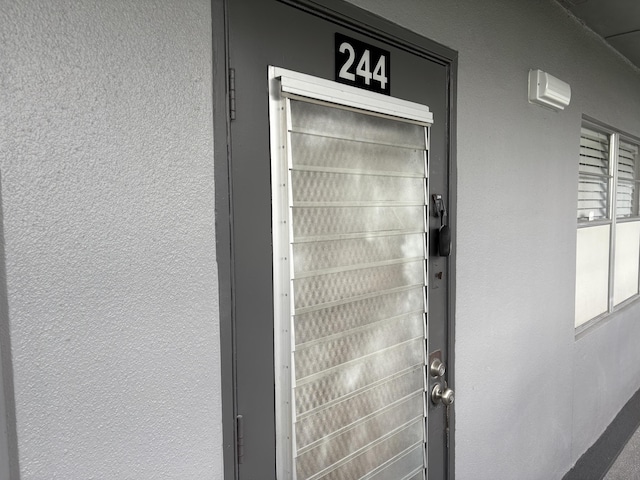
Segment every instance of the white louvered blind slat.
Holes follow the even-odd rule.
[[[425,420],[424,404],[425,326],[425,266],[426,238],[425,234],[427,129],[422,125],[291,99],[288,138],[290,153],[290,231],[292,314],[292,379],[294,471],[298,480],[361,478],[366,479],[422,479],[424,470]]]
[[[590,221],[608,218],[608,196],[610,175],[609,168],[609,136],[582,126],[580,141],[578,198],[577,217],[579,221]]]
[[[618,218],[638,216],[638,177],[637,172],[638,146],[624,141],[620,139],[618,151],[618,181],[616,199],[616,214]]]

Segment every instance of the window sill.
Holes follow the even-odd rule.
[[[615,318],[617,313],[631,305],[635,304],[640,298],[640,294],[637,294],[616,305],[612,311],[603,313],[586,322],[575,328],[575,339],[576,341],[582,338],[591,332],[608,323]]]

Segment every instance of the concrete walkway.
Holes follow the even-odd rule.
[[[603,480],[640,480],[640,429],[638,429],[631,438],[626,445],[605,476]]]

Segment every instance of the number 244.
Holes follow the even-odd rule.
[[[370,85],[372,80],[376,81],[380,83],[380,87],[384,90],[388,81],[386,74],[386,59],[385,55],[381,55],[372,73],[371,68],[370,50],[366,49],[360,59],[356,67],[355,73],[349,72],[356,59],[356,54],[352,45],[347,42],[343,42],[339,48],[340,53],[348,52],[349,57],[343,65],[339,72],[340,77],[350,81],[355,81],[357,75],[363,78],[366,85]]]

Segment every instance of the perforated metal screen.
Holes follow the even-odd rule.
[[[288,201],[291,313],[291,451],[296,479],[378,479],[411,480],[423,478],[425,462],[425,416],[426,268],[427,128],[414,123],[293,99],[287,101]]]

